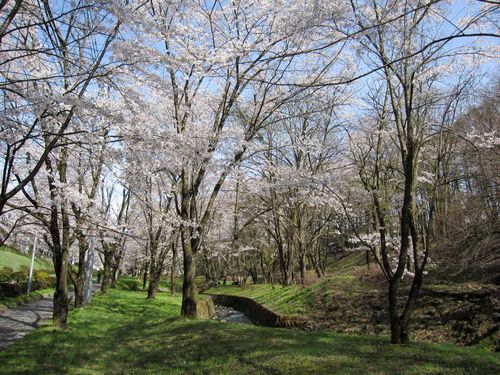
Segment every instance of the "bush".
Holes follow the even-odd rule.
[[[35,271],[33,277],[32,290],[36,290],[48,288],[55,287],[56,281],[56,279],[54,275],[50,275],[48,272],[44,271]]]
[[[0,283],[0,299],[7,298],[14,298],[24,293],[23,292],[23,291],[19,285],[14,283],[10,283],[6,282],[7,283]]]
[[[28,282],[29,274],[29,268],[25,267],[21,267],[21,271],[14,272],[12,268],[8,267],[3,267],[0,271],[0,283],[8,283],[16,285],[18,289],[22,290],[26,290]],[[50,274],[51,270],[35,270],[33,274],[32,284],[31,291],[48,288],[55,287],[56,283],[56,279],[55,275]]]
[[[28,280],[29,270],[22,267],[20,271],[14,272],[12,275],[12,280],[22,288],[25,289],[27,285]]]
[[[14,272],[12,268],[8,267],[2,267],[4,268],[0,269],[0,283],[13,281],[13,274]]]
[[[135,291],[141,290],[142,288],[142,282],[137,279],[129,277],[123,277],[119,279],[118,279],[116,283],[117,288],[124,290]]]

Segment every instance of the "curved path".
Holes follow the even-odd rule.
[[[24,336],[32,330],[43,324],[52,318],[53,306],[53,299],[51,295],[50,297],[45,297],[33,302],[24,304],[13,309],[7,309],[3,311],[0,311],[0,349],[5,347],[14,341]]]
[[[7,309],[0,312],[0,350],[10,344],[14,341],[24,336],[32,330],[47,322],[52,318],[53,308],[53,296],[47,296],[36,301],[24,304],[12,309]],[[93,293],[99,290],[101,284],[93,283]],[[68,292],[72,302],[73,291]]]

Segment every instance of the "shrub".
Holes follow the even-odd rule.
[[[19,285],[20,285],[24,290],[27,284],[29,272],[29,269],[21,268],[21,270],[13,273],[12,275],[12,279],[15,283]]]
[[[46,288],[55,287],[56,280],[54,275],[50,275],[48,272],[44,271],[35,271],[33,277],[32,290],[44,289]]]
[[[13,281],[13,274],[14,272],[12,268],[8,267],[2,267],[4,268],[0,269],[0,283],[5,282],[9,282]]]
[[[29,268],[25,267],[21,267],[21,271],[14,272],[12,268],[8,267],[3,267],[0,271],[0,283],[8,283],[15,284],[19,290],[26,290],[28,282],[29,274]],[[35,270],[33,274],[32,284],[31,291],[48,288],[55,287],[56,283],[56,279],[55,275],[50,274],[51,270]]]
[[[11,298],[16,297],[24,293],[23,292],[23,291],[19,285],[14,283],[10,283],[6,282],[7,283],[0,283],[0,299],[5,298]]]
[[[119,279],[118,279],[116,283],[116,284],[119,289],[125,290],[136,291],[141,290],[142,286],[141,282],[137,279],[128,277],[123,277]]]

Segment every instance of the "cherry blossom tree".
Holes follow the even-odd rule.
[[[25,193],[33,179],[44,165],[52,150],[65,142],[64,138],[69,132],[68,128],[91,83],[99,77],[106,75],[105,58],[108,49],[118,30],[118,24],[107,25],[107,13],[97,6],[77,4],[73,7],[68,3],[58,4],[47,1],[37,2],[25,1],[18,10],[15,19],[10,21],[12,28],[2,39],[2,78],[1,85],[3,98],[2,103],[3,118],[1,147],[2,153],[2,184],[0,198],[0,215],[4,212],[5,204],[18,193]]]
[[[315,63],[297,58],[306,46],[311,47],[319,42],[319,30],[315,30],[316,22],[329,5],[322,3],[301,7],[297,4],[260,2],[256,3],[236,2],[226,3],[216,2],[208,4],[191,1],[166,2],[158,1],[149,3],[131,13],[128,24],[132,35],[115,51],[120,60],[127,56],[131,64],[149,63],[148,67],[141,69],[140,76],[144,81],[154,79],[154,87],[167,93],[161,102],[170,113],[171,135],[177,142],[177,172],[179,179],[175,197],[177,212],[181,221],[180,236],[184,259],[184,273],[182,315],[196,316],[196,259],[207,227],[212,217],[220,190],[231,171],[244,157],[248,142],[267,124],[272,113],[305,89],[297,85],[283,91],[279,84],[302,83],[317,80],[326,70],[320,58]],[[120,9],[123,13],[130,12],[134,3]],[[306,37],[307,29],[312,33]]]

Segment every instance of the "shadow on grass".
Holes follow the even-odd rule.
[[[98,297],[91,306],[71,312],[70,328],[64,331],[46,327],[37,331],[0,353],[0,374],[80,374],[97,373],[117,374],[126,373],[198,374],[360,374],[364,373],[393,374],[466,374],[493,374],[499,370],[498,357],[493,354],[450,346],[417,344],[406,347],[393,346],[381,337],[339,336],[324,332],[309,333],[305,332],[208,321],[191,321],[178,318],[180,299],[164,298],[158,301],[146,301],[142,293],[122,292]]]

